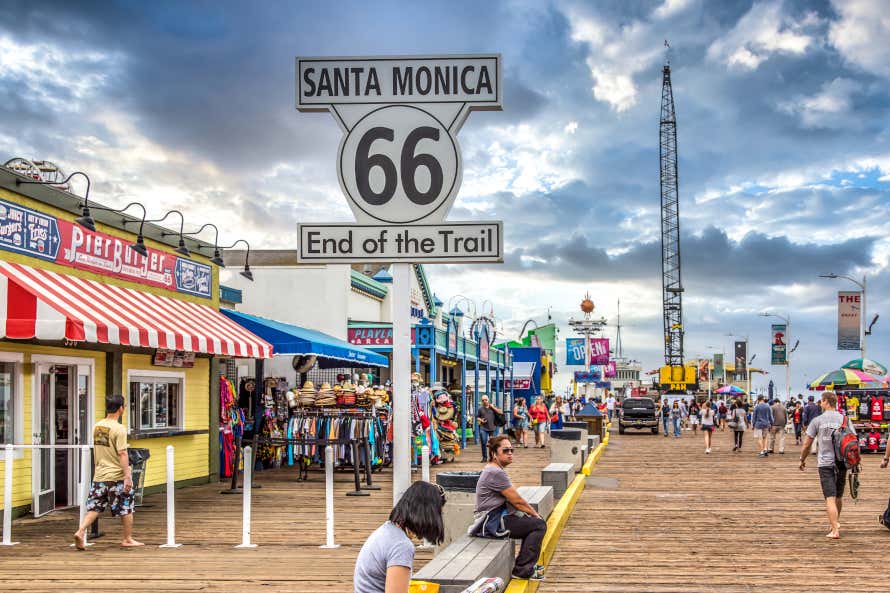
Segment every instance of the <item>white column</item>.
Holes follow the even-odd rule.
[[[244,448],[243,455],[243,462],[244,466],[243,475],[243,505],[242,528],[242,543],[235,548],[250,548],[257,547],[257,544],[251,543],[251,496],[253,461],[253,449],[249,446]]]
[[[330,444],[325,447],[325,484],[326,488],[325,495],[326,542],[321,548],[330,549],[338,548],[340,546],[335,544],[334,519],[334,483],[333,479],[334,467],[334,457],[333,448]]]
[[[411,349],[410,334],[411,327],[410,308],[410,296],[412,265],[404,263],[393,263],[392,268],[393,282],[392,286],[393,354],[392,376],[393,382],[393,506],[398,502],[411,483],[411,459],[410,370]]]
[[[167,539],[166,543],[160,546],[162,548],[176,548],[182,545],[175,542],[175,478],[174,471],[175,467],[174,448],[171,444],[166,447],[166,475],[167,479],[166,492],[166,497]]]
[[[4,449],[5,453],[4,462],[4,500],[3,523],[2,545],[9,546],[15,545],[19,542],[11,542],[12,505],[13,481],[14,446],[11,444],[6,444]]]
[[[80,501],[79,520],[79,524],[83,524],[84,519],[87,512],[87,502],[90,490],[91,449],[85,447],[81,449],[79,484],[80,488],[79,497]],[[83,534],[84,546],[92,545],[88,542],[88,529]]]

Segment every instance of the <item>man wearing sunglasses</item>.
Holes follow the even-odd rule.
[[[518,492],[513,486],[505,469],[513,460],[514,449],[509,437],[505,435],[490,437],[487,443],[489,461],[483,470],[477,483],[476,492],[475,512],[478,518],[485,514],[490,516],[500,514],[504,528],[512,538],[521,539],[521,547],[513,568],[513,577],[534,580],[543,580],[543,566],[537,563],[540,554],[542,541],[547,529],[546,523],[537,512]]]

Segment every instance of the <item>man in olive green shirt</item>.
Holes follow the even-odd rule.
[[[83,521],[74,535],[75,544],[78,550],[85,550],[84,534],[89,527],[110,504],[112,516],[121,517],[123,529],[122,547],[134,547],[145,545],[132,538],[134,504],[134,496],[132,479],[127,450],[126,428],[119,422],[124,410],[124,398],[120,395],[113,395],[106,398],[106,417],[95,425],[93,431],[93,438],[95,469],[89,497],[87,501],[87,512]]]

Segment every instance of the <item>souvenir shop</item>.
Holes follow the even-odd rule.
[[[122,421],[128,430],[128,445],[150,452],[143,485],[149,490],[165,483],[164,450],[169,445],[175,446],[177,485],[206,483],[214,472],[216,434],[209,417],[214,398],[210,380],[219,356],[258,359],[271,357],[271,345],[219,313],[218,268],[201,251],[212,253],[214,245],[179,236],[154,225],[90,202],[92,214],[83,207],[81,198],[58,187],[36,184],[40,175],[19,176],[7,168],[0,168],[0,441],[16,445],[56,445],[52,448],[15,451],[13,461],[13,511],[37,516],[75,504],[81,457],[68,447],[91,444],[93,423],[105,416],[105,394],[124,394],[126,407]]]
[[[389,364],[385,357],[319,332],[248,314],[224,309],[223,314],[246,329],[259,335],[272,344],[276,355],[290,359],[296,379],[290,382],[287,377],[266,375],[263,361],[258,361],[253,369],[233,363],[225,366],[220,377],[220,475],[224,478],[233,477],[233,468],[238,467],[240,446],[255,443],[257,466],[262,468],[295,467],[304,479],[310,467],[323,467],[325,445],[333,445],[336,467],[372,470],[389,465],[392,457],[391,386],[380,381],[380,368]]]
[[[860,440],[860,449],[864,452],[884,452],[887,447],[890,423],[890,389],[857,389],[853,390],[837,390],[839,411],[846,411],[847,416],[853,421],[853,425]]]
[[[483,324],[471,329],[471,333],[478,334],[476,341],[461,336],[459,315],[448,315],[443,317],[445,329],[437,327],[427,318],[423,318],[412,327],[412,356],[414,393],[420,393],[416,414],[423,427],[426,419],[438,418],[441,413],[446,429],[437,431],[426,428],[427,436],[419,439],[415,428],[415,442],[417,450],[421,441],[430,446],[430,454],[434,463],[452,458],[452,447],[447,447],[444,454],[435,454],[438,449],[434,441],[438,433],[450,444],[454,438],[459,449],[475,439],[473,419],[481,397],[486,394],[498,407],[510,407],[512,399],[508,388],[511,370],[511,359],[507,353],[492,347],[493,336],[488,326]],[[371,323],[349,322],[348,337],[350,343],[363,346],[388,358],[392,355],[392,326],[388,323]],[[435,402],[441,402],[441,412]],[[450,430],[452,423],[456,433]]]

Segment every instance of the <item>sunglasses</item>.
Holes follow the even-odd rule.
[[[506,454],[510,454],[514,453],[514,449],[512,448],[503,448],[499,451],[502,453]]]

